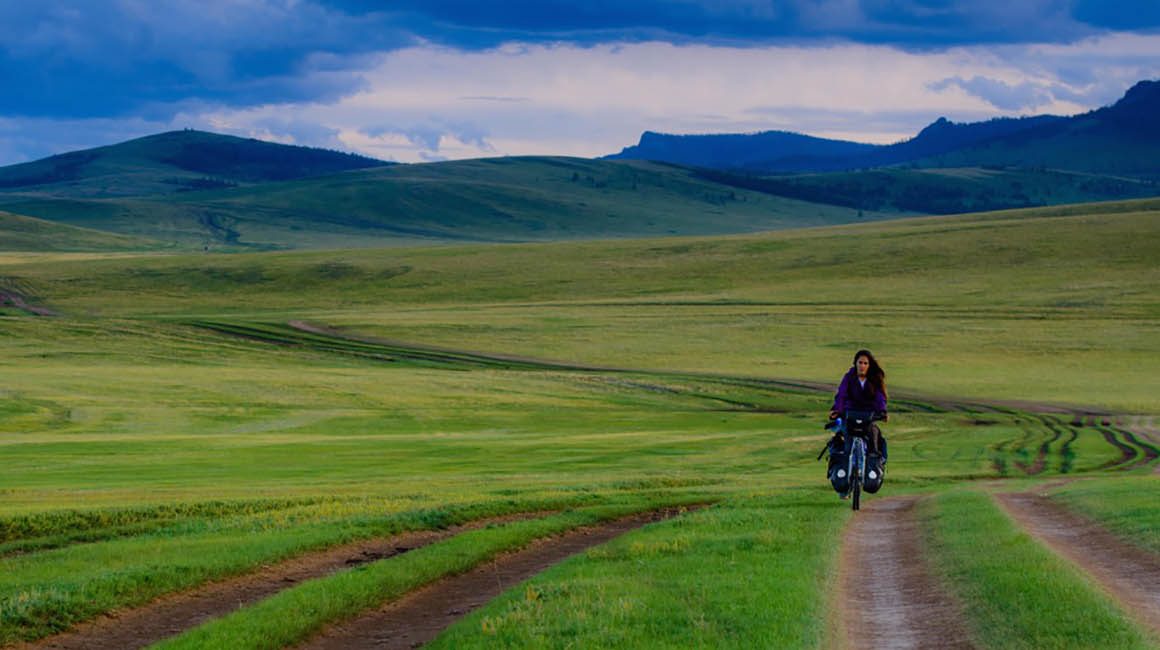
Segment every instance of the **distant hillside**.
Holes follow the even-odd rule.
[[[1040,167],[1101,174],[1121,174],[1160,179],[1160,82],[1142,81],[1129,90],[1117,104],[1073,117],[1042,116],[1023,118],[1001,118],[979,123],[957,124],[941,118],[910,139],[893,145],[879,146],[812,138],[804,135],[779,132],[772,134],[681,136],[645,132],[639,143],[609,158],[655,160],[720,170],[756,174],[837,171],[904,165],[919,167]]]
[[[639,143],[606,158],[649,160],[713,169],[751,173],[782,173],[836,171],[896,165],[958,150],[1032,129],[1066,120],[1055,115],[1025,118],[999,118],[980,123],[960,124],[940,118],[911,139],[891,145],[876,145],[818,138],[794,133],[774,131],[755,134],[673,135],[645,132]]]
[[[105,232],[65,225],[0,211],[0,251],[33,251],[54,252],[77,251],[115,251],[156,249],[162,247],[157,242]]]
[[[756,176],[706,169],[699,170],[696,175],[716,182],[783,197],[873,211],[893,211],[930,214],[949,214],[1153,197],[1160,194],[1160,184],[1152,180],[1037,168],[966,167],[962,168],[907,168],[884,167],[861,171],[765,176]]]
[[[937,121],[909,140],[888,147],[830,140],[783,132],[727,136],[669,136],[647,132],[639,144],[609,161],[554,157],[510,157],[397,166],[350,154],[288,146],[193,131],[172,132],[0,169],[0,210],[184,248],[223,250],[360,247],[455,241],[510,242],[726,234],[846,223],[915,214],[942,214],[1160,196],[1160,82],[1140,82],[1114,105],[1071,118],[1045,116],[965,124]],[[675,162],[647,162],[629,158],[659,151]],[[43,240],[31,249],[51,249]]]
[[[304,178],[355,169],[383,166],[389,163],[357,155],[320,149],[285,145],[191,130],[163,133],[109,146],[63,154],[36,161],[0,168],[0,193],[49,194],[56,197],[97,197],[138,196],[230,187],[239,185]]]
[[[992,139],[981,143],[916,161],[919,166],[999,166],[1043,167],[1106,174],[1120,174],[1160,180],[1160,81],[1142,81],[1129,90],[1124,97],[1113,105],[1069,118],[1042,124],[1009,137]]]
[[[183,246],[223,248],[331,248],[439,241],[526,241],[738,233],[897,216],[897,211],[887,214],[812,203],[724,185],[680,167],[629,161],[600,161],[572,158],[512,157],[384,167],[287,182],[161,196],[87,199],[38,196],[0,197],[4,209],[60,222],[165,241]]]
[[[815,159],[843,159],[865,156],[880,148],[875,145],[819,138],[785,131],[769,131],[753,134],[679,135],[645,132],[637,145],[628,147],[605,159],[636,160],[649,160],[690,166],[723,169],[797,169]]]

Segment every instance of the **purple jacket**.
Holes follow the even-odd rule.
[[[886,412],[887,408],[886,396],[881,392],[874,390],[869,381],[867,381],[865,387],[861,386],[857,378],[856,371],[853,367],[845,374],[839,385],[832,410],[842,413],[848,410]]]

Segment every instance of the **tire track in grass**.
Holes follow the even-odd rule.
[[[1160,450],[1148,442],[1141,441],[1140,437],[1148,441],[1148,437],[1141,432],[1138,438],[1136,433],[1129,429],[1118,426],[1114,426],[1110,428],[1121,435],[1125,441],[1138,448],[1142,457],[1129,465],[1124,469],[1132,469],[1150,464],[1158,458],[1160,458]]]
[[[996,501],[1024,530],[1059,555],[1074,563],[1087,573],[1102,590],[1116,600],[1124,611],[1160,637],[1160,556],[1126,543],[1100,526],[1068,510],[1061,505],[1038,493],[996,493]]]
[[[80,625],[69,631],[37,641],[13,646],[19,650],[118,650],[144,647],[261,600],[300,582],[325,576],[335,572],[408,552],[469,530],[479,529],[492,524],[535,518],[548,513],[526,513],[484,519],[437,530],[411,531],[388,537],[359,541],[304,555],[264,567],[255,572],[211,583],[193,590],[163,597],[140,607],[112,612]]]
[[[593,526],[587,526],[537,541],[519,551],[504,554],[463,574],[445,578],[411,593],[398,600],[340,624],[333,625],[296,648],[304,650],[410,649],[431,641],[450,625],[515,585],[574,555],[647,524],[667,519],[695,508],[685,507],[641,513]]]
[[[975,649],[959,606],[933,575],[923,557],[923,543],[914,509],[919,497],[897,497],[872,501],[854,516],[846,532],[840,570],[840,587],[837,606],[845,647],[907,649],[931,648],[963,650]]]
[[[1109,427],[1101,425],[1094,425],[1107,442],[1117,448],[1120,452],[1120,458],[1113,460],[1101,465],[1099,469],[1114,469],[1118,470],[1129,469],[1136,466],[1139,463],[1137,458],[1140,454],[1137,449],[1126,442],[1119,439],[1116,435],[1117,431]]]
[[[1160,446],[1160,429],[1154,423],[1154,416],[1135,415],[1137,416],[1131,416],[1131,421],[1126,426],[1121,422],[1116,423],[1126,428],[1144,439],[1147,442],[1141,446],[1146,449],[1150,448],[1154,452],[1160,451],[1157,446]],[[1157,464],[1153,469],[1153,474],[1160,474],[1160,464]]]

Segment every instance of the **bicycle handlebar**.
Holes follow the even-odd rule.
[[[845,417],[839,417],[829,421],[822,427],[826,430],[832,430],[836,431],[842,428],[844,423],[852,420],[861,419],[868,419],[871,423],[885,420],[887,413],[880,411],[856,411],[850,410],[845,412]]]

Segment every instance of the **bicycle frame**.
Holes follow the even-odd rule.
[[[860,510],[860,497],[865,477],[866,453],[866,442],[861,436],[848,436],[848,473],[852,495],[852,510]]]

